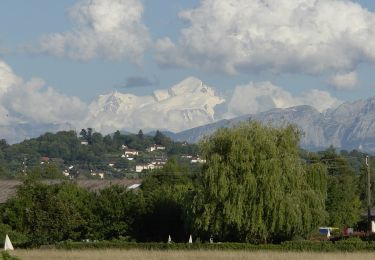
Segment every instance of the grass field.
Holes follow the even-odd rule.
[[[211,259],[224,260],[244,259],[265,260],[275,259],[282,260],[297,260],[301,259],[306,260],[316,259],[323,260],[343,260],[354,259],[358,260],[362,259],[366,260],[375,259],[375,253],[300,253],[292,252],[288,253],[284,252],[262,252],[228,251],[151,251],[129,250],[118,250],[112,249],[110,250],[77,250],[73,251],[57,250],[17,250],[11,253],[11,255],[19,257],[23,260],[71,260],[75,259],[84,260],[97,260],[101,259],[120,260],[167,260],[165,259],[182,260],[192,259],[201,260]]]

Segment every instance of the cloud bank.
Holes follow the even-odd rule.
[[[228,104],[228,112],[225,117],[232,117],[249,114],[254,114],[272,109],[273,108],[286,108],[301,105],[309,105],[315,107],[318,111],[322,112],[325,110],[338,106],[341,102],[337,99],[331,96],[329,92],[314,89],[304,93],[299,96],[295,96],[280,87],[275,85],[270,82],[255,83],[251,82],[249,84],[237,86]]]
[[[342,74],[339,74],[332,76],[329,82],[330,85],[335,88],[339,90],[349,90],[354,89],[358,86],[359,82],[357,73],[354,71],[351,72]]]
[[[84,118],[87,112],[86,106],[79,98],[67,96],[60,93],[50,87],[46,87],[44,81],[39,78],[33,78],[29,81],[25,81],[16,75],[10,67],[5,63],[0,60],[0,126],[7,126],[11,124],[16,124],[30,122],[41,124],[51,123],[52,124],[62,124],[68,122],[73,123],[77,123]]]
[[[195,67],[232,74],[259,71],[269,71],[278,73],[291,72],[313,74],[318,74],[328,71],[332,71],[341,73],[354,70],[358,64],[366,62],[375,63],[375,14],[362,7],[357,3],[349,1],[335,0],[290,0],[286,1],[270,0],[202,0],[199,6],[193,9],[180,12],[179,17],[187,22],[188,26],[182,30],[178,42],[174,42],[169,38],[159,39],[156,44],[157,54],[157,61],[163,66]]]
[[[142,22],[143,6],[140,0],[79,0],[69,11],[70,16],[73,21],[74,25],[71,31],[60,33],[54,33],[43,36],[40,41],[40,52],[62,57],[67,57],[72,59],[85,60],[96,58],[101,58],[113,60],[119,60],[126,59],[138,64],[142,62],[143,54],[150,42],[148,30]]]
[[[227,99],[227,110],[223,117],[214,112],[217,106],[225,102],[225,98],[217,94],[214,88],[206,85],[199,79],[190,77],[169,88],[155,90],[152,95],[140,96],[115,92],[100,96],[88,105],[77,97],[64,95],[58,92],[54,88],[47,86],[41,78],[33,78],[27,81],[17,76],[7,64],[0,60],[0,136],[15,141],[19,141],[27,134],[34,133],[38,135],[47,131],[51,131],[77,129],[92,127],[96,130],[105,134],[120,130],[137,131],[141,129],[145,130],[162,129],[174,131],[180,131],[214,122],[223,118],[228,118],[261,112],[274,108],[284,108],[305,104],[313,106],[320,111],[337,106],[341,102],[327,92],[319,90],[312,90],[297,96],[269,82],[251,83],[244,85],[236,86],[232,97]],[[57,126],[51,130],[50,125]],[[33,130],[39,126],[38,132]],[[23,131],[20,135],[18,131]]]

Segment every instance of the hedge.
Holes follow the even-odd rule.
[[[127,250],[131,249],[148,250],[233,250],[256,251],[300,251],[323,252],[331,252],[342,251],[346,252],[361,251],[375,251],[375,242],[367,242],[359,240],[342,240],[334,243],[329,241],[290,241],[279,244],[262,244],[258,245],[243,243],[215,243],[211,244],[207,243],[195,243],[191,244],[183,243],[131,243],[119,241],[80,242],[75,242],[67,241],[56,244],[53,247],[57,249],[66,249],[70,250],[77,249],[122,249]]]

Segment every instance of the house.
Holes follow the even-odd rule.
[[[206,160],[202,159],[199,157],[195,157],[193,158],[192,158],[190,162],[193,164],[198,163],[206,163]]]
[[[46,162],[50,160],[50,158],[46,156],[43,157],[42,156],[40,160],[44,162]]]
[[[126,149],[124,152],[125,157],[127,158],[135,156],[138,156],[139,155],[139,151],[134,149]]]
[[[146,164],[136,165],[136,172],[139,173],[143,171],[144,170],[151,170],[155,169],[155,164],[154,166],[151,162],[150,164]]]
[[[101,173],[91,172],[91,176],[98,176],[101,178],[99,179],[104,179],[104,173]]]
[[[147,147],[147,151],[152,152],[156,150],[165,150],[166,148],[165,146],[159,145],[154,144],[154,145],[148,148]]]
[[[146,164],[136,165],[136,172],[140,173],[141,172],[144,170],[151,170],[158,169],[162,168],[165,164],[166,162],[162,160],[159,159],[155,160],[150,163]]]
[[[134,161],[134,158],[129,156],[129,155],[122,154],[121,157],[122,158],[126,159],[125,158],[128,160],[132,161],[133,159]],[[127,157],[127,156],[128,156],[129,157]]]
[[[40,160],[41,161],[40,164],[42,165],[49,162],[50,158],[48,157],[41,157]]]
[[[158,158],[154,159],[151,163],[151,164],[161,166],[165,165],[167,162],[167,160],[163,158]]]

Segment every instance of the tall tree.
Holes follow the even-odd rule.
[[[170,146],[172,142],[172,140],[168,137],[158,130],[157,130],[154,137],[153,136],[154,143],[158,145],[162,145],[166,147]]]
[[[361,207],[360,199],[358,189],[358,176],[346,158],[340,155],[338,155],[333,147],[331,147],[322,153],[321,161],[327,165],[328,169],[327,196],[326,206],[329,216],[329,224],[333,226],[342,227],[354,226],[360,219]]]
[[[307,175],[306,164],[299,158],[298,149],[300,134],[295,127],[289,126],[279,129],[263,126],[259,123],[249,122],[240,125],[233,129],[221,129],[200,144],[202,155],[207,161],[203,169],[201,184],[192,197],[192,206],[189,210],[191,218],[191,226],[195,231],[208,237],[212,235],[222,241],[237,241],[268,242],[287,239],[297,236],[304,236],[314,229],[323,221],[325,216],[324,203],[324,195],[310,186]]]
[[[144,138],[144,134],[142,130],[143,129],[140,129],[137,135],[137,137],[141,140],[145,139]]]

